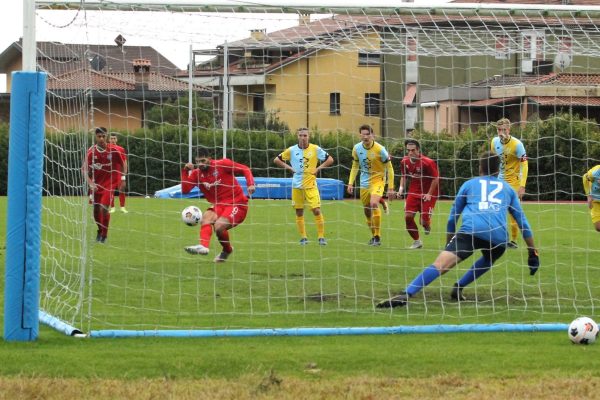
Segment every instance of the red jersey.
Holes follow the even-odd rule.
[[[249,203],[247,197],[244,195],[243,190],[235,178],[235,175],[244,175],[248,187],[254,185],[254,179],[250,169],[246,166],[225,158],[218,160],[211,160],[208,170],[195,169],[191,171],[183,169],[181,174],[182,186],[182,193],[189,193],[192,188],[197,186],[209,202],[215,205],[241,205]],[[207,183],[211,185],[209,189],[202,183]]]
[[[125,149],[121,146],[114,144],[110,145],[116,150],[118,151],[121,156],[122,160],[127,160],[127,154]],[[122,173],[122,169],[117,170],[113,171],[114,176],[113,177],[114,180],[119,181],[121,180]]]
[[[119,182],[117,175],[120,177],[124,164],[124,156],[112,144],[107,144],[106,148],[101,150],[95,144],[88,149],[86,156],[88,171],[92,171],[91,177],[93,181],[100,189],[111,190],[117,187]]]
[[[439,173],[437,165],[433,160],[423,155],[421,155],[417,161],[413,163],[408,155],[402,158],[400,165],[402,175],[410,179],[410,183],[407,192],[408,195],[420,195],[427,194],[430,188],[432,182],[435,178],[439,177]],[[439,184],[432,196],[439,196]]]

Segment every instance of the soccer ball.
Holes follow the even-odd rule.
[[[193,226],[197,225],[200,221],[202,217],[202,213],[200,209],[198,207],[194,206],[188,206],[182,211],[181,216],[184,223],[189,226]]]
[[[599,327],[595,321],[588,317],[579,317],[571,322],[568,329],[568,335],[571,341],[576,344],[590,344],[595,342],[599,333]]]

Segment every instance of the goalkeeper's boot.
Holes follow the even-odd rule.
[[[423,247],[423,244],[421,240],[415,240],[411,246],[410,245],[409,249],[419,249]]]
[[[111,214],[115,213],[116,209],[115,207],[111,207],[109,211],[110,215]]]
[[[431,226],[423,226],[425,236],[426,235],[430,235],[431,231]]]
[[[232,254],[233,250],[233,247],[232,247],[230,252],[223,251],[215,257],[213,261],[216,263],[221,263],[226,261],[228,257]]]
[[[308,244],[308,239],[306,238],[301,238],[299,242],[300,245],[303,246]]]
[[[510,249],[518,249],[518,243],[517,245],[516,241],[512,240],[509,242],[508,242],[506,247]]]
[[[464,288],[458,286],[458,283],[455,283],[450,294],[451,300],[455,301],[459,301],[459,302],[467,300],[463,293],[462,292]]]
[[[120,210],[121,212],[125,214],[129,213],[129,212],[125,207],[121,207]]]
[[[399,294],[388,299],[383,300],[378,303],[377,302],[376,308],[392,308],[405,306],[407,304],[409,296],[405,293],[403,292]]]
[[[321,246],[323,246],[327,245],[327,242],[325,238],[319,238],[318,240],[318,244]]]
[[[100,232],[99,230],[97,233],[96,240],[96,242],[100,242],[102,237],[101,233]]]
[[[207,255],[209,252],[209,248],[206,247],[200,244],[197,245],[185,247],[185,251],[190,254],[197,255]]]

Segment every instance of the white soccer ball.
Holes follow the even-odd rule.
[[[181,216],[184,223],[189,226],[193,226],[197,225],[200,221],[202,217],[202,213],[200,209],[198,207],[194,206],[188,206],[182,211]]]
[[[571,341],[576,344],[590,344],[595,342],[599,333],[599,327],[595,321],[588,317],[579,317],[571,322],[568,329],[568,335]]]

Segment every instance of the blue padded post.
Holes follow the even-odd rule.
[[[13,72],[12,77],[9,148],[8,196],[5,289],[4,320],[4,339],[8,341],[32,341],[37,339],[39,330],[40,246],[42,185],[44,144],[44,126],[46,74],[39,72]]]

